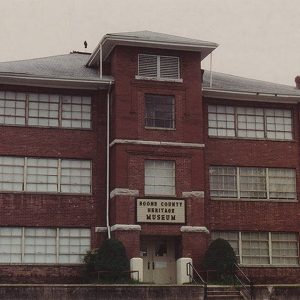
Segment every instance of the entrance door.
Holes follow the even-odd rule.
[[[176,276],[175,253],[175,245],[174,238],[170,237],[145,237],[141,239],[141,256],[143,259],[144,278],[144,282],[152,282],[158,284],[169,284],[176,283]]]

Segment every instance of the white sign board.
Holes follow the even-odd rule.
[[[185,223],[185,200],[159,199],[137,199],[137,222],[148,223]]]

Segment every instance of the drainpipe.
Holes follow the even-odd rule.
[[[106,150],[106,224],[107,228],[108,238],[109,240],[111,237],[111,233],[109,216],[110,196],[110,94],[112,83],[110,81],[107,93],[107,122],[106,127],[107,125],[107,130],[106,135],[107,133]]]

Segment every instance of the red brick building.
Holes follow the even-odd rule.
[[[176,283],[176,260],[183,257],[192,258],[194,266],[200,271],[201,261],[210,241],[218,236],[227,239],[235,250],[241,267],[256,282],[299,282],[299,251],[300,209],[298,201],[299,193],[299,109],[300,91],[291,87],[201,70],[201,61],[218,46],[213,43],[145,31],[105,35],[92,54],[75,52],[66,55],[12,62],[0,63],[0,264],[0,282],[15,281],[59,282],[76,280],[82,268],[82,257],[87,250],[98,247],[107,236],[119,239],[124,243],[129,258],[142,258],[144,281],[162,283]]]

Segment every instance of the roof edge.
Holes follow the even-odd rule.
[[[103,48],[107,42],[112,42],[113,44],[108,46],[108,51],[103,56],[103,61],[107,58],[113,49],[117,45],[121,45],[136,46],[141,45],[147,47],[153,48],[156,46],[161,46],[158,48],[166,49],[183,50],[201,52],[207,52],[202,56],[202,60],[215,49],[219,46],[219,44],[210,42],[208,44],[204,43],[202,44],[204,45],[193,43],[170,42],[166,41],[152,41],[145,39],[140,39],[127,36],[114,35],[110,34],[106,34],[101,40],[98,44],[95,49],[92,53],[86,65],[88,68],[94,65],[95,61],[100,55],[100,48]]]
[[[284,103],[295,104],[299,102],[300,102],[300,94],[299,96],[295,95],[290,95],[266,93],[261,93],[236,91],[232,91],[216,89],[207,88],[203,88],[202,90],[203,92],[203,96],[206,97],[221,99],[239,100],[252,101],[267,102]]]
[[[96,90],[103,89],[107,89],[110,85],[114,83],[114,79],[112,78],[101,79],[97,80],[81,79],[56,78],[52,77],[32,76],[27,76],[22,74],[15,75],[11,75],[0,73],[0,83],[3,84],[21,85],[34,86],[46,87],[59,88],[71,88]]]

